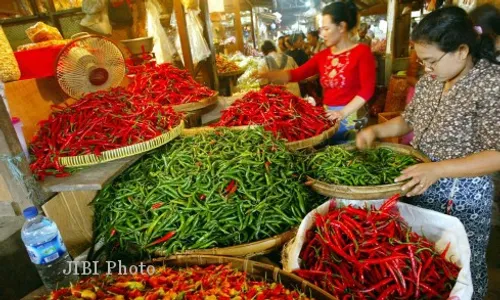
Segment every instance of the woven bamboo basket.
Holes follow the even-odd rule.
[[[181,253],[177,253],[176,255],[214,255],[236,257],[243,257],[248,258],[269,253],[276,249],[280,248],[295,236],[297,229],[297,227],[281,234],[259,241],[229,247],[205,249],[193,250],[188,250]],[[156,251],[155,255],[159,257],[163,257],[166,255],[161,251]]]
[[[241,76],[244,72],[244,70],[240,70],[242,69],[236,71],[223,73],[218,73],[218,77],[226,77]]]
[[[185,137],[186,136],[192,136],[205,133],[209,133],[213,132],[218,128],[222,128],[220,127],[203,126],[203,127],[184,128],[181,133],[181,136]],[[259,125],[245,125],[247,126],[242,126],[224,127],[231,130],[239,131],[257,128],[261,126]]]
[[[339,122],[336,122],[336,124],[327,130],[318,135],[312,137],[307,139],[291,142],[286,143],[287,148],[291,150],[297,150],[309,148],[313,147],[329,139],[338,131],[340,124]]]
[[[325,291],[303,279],[295,275],[268,264],[250,260],[231,257],[203,255],[181,255],[168,258],[154,259],[143,264],[150,265],[174,267],[179,268],[193,266],[206,266],[211,265],[230,264],[234,268],[240,271],[246,272],[249,277],[253,280],[264,280],[268,282],[274,282],[283,284],[287,288],[292,289],[296,289],[304,294],[317,300],[332,300],[337,299]]]
[[[308,177],[309,180],[312,181],[311,188],[318,193],[325,196],[339,198],[355,200],[374,200],[387,198],[397,193],[404,194],[401,189],[405,182],[391,184],[371,186],[358,186],[336,185],[330,184]],[[374,146],[378,148],[382,147],[389,148],[400,153],[411,155],[423,162],[431,162],[431,160],[419,151],[409,146],[389,143],[378,143]],[[344,147],[348,149],[355,149],[355,144],[348,144],[340,147]]]
[[[178,112],[189,112],[199,110],[212,105],[216,103],[218,99],[218,92],[216,92],[213,96],[205,98],[197,102],[188,103],[176,105],[172,106],[173,109]]]
[[[168,132],[161,135],[150,140],[136,144],[107,151],[103,151],[100,156],[93,154],[80,155],[76,156],[60,157],[58,162],[67,167],[82,167],[111,161],[131,156],[150,151],[165,144],[179,136],[184,127],[184,123],[182,120],[179,125]]]

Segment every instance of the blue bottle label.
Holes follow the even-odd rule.
[[[34,264],[43,265],[49,264],[65,254],[67,251],[65,246],[59,233],[53,238],[53,239],[44,243],[38,245],[32,246],[26,246],[29,255],[31,260]]]

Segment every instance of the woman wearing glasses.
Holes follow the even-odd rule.
[[[357,135],[356,143],[359,148],[369,148],[376,138],[401,136],[413,130],[415,135],[412,145],[430,157],[434,162],[415,165],[405,170],[396,181],[408,181],[403,187],[411,204],[453,215],[461,220],[467,231],[472,252],[471,265],[474,294],[473,299],[483,299],[487,290],[487,278],[486,251],[490,232],[493,185],[490,174],[500,169],[500,68],[495,56],[494,43],[485,43],[486,36],[482,36],[475,30],[471,20],[463,9],[456,7],[446,7],[431,13],[424,18],[412,34],[416,51],[427,73],[417,84],[414,98],[401,117],[392,120],[386,123],[366,128]]]

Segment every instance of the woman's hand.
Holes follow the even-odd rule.
[[[410,181],[403,185],[402,190],[404,192],[406,192],[406,197],[415,196],[423,194],[429,187],[435,183],[441,178],[440,171],[441,167],[436,163],[423,163],[414,165],[402,171],[402,175],[395,179],[396,182],[399,182],[411,179]]]
[[[344,114],[340,111],[336,111],[330,110],[326,112],[326,114],[329,120],[334,121],[340,122],[344,117]]]
[[[371,148],[377,137],[376,133],[373,127],[373,126],[364,129],[357,133],[356,138],[356,144],[357,148],[362,149]]]

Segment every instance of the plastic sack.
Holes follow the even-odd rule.
[[[192,56],[193,64],[195,65],[209,57],[211,54],[210,48],[208,46],[203,36],[203,30],[204,30],[200,21],[198,18],[199,11],[189,10],[186,14],[186,22],[188,33],[190,47]],[[177,31],[176,43],[176,47],[181,59],[184,63],[180,41],[180,37]],[[175,18],[172,18],[172,22],[176,22]]]
[[[33,43],[37,43],[46,41],[55,40],[62,40],[63,38],[61,34],[57,28],[48,25],[42,22],[37,22],[36,24],[30,27],[25,31],[28,37]]]
[[[170,41],[166,33],[164,28],[161,24],[160,19],[160,4],[155,0],[149,0],[146,2],[147,18],[147,30],[150,36],[153,36],[154,42],[153,51],[155,54],[156,62],[160,64],[165,63],[173,63],[173,57],[176,51],[174,47]]]
[[[107,35],[111,34],[112,30],[108,15],[108,8],[106,0],[84,0],[82,4],[82,12],[86,14],[84,18],[81,20],[80,25],[88,28],[103,35]]]
[[[470,268],[470,264],[471,252],[467,234],[463,225],[457,218],[434,211],[417,207],[409,204],[399,202],[398,207],[401,217],[413,228],[411,229],[420,235],[424,235],[430,241],[435,243],[436,248],[439,252],[443,251],[448,243],[451,243],[445,259],[455,262],[461,269],[457,281],[450,294],[450,299],[459,300],[466,300],[471,299],[473,292],[473,287]],[[299,255],[306,237],[306,232],[314,225],[314,217],[316,213],[323,215],[327,213],[330,205],[330,201],[336,201],[337,205],[352,205],[357,207],[368,205],[373,205],[378,208],[383,204],[385,200],[372,200],[368,201],[337,199],[333,199],[323,204],[308,214],[301,223],[296,236],[283,250],[283,269],[290,272],[294,270],[300,269],[300,260]]]

